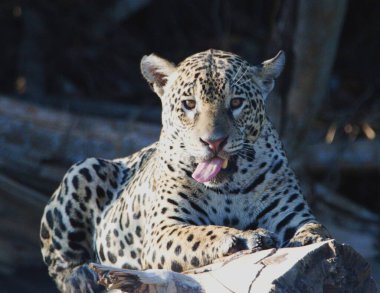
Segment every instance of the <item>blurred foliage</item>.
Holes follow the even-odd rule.
[[[150,93],[139,73],[139,61],[144,54],[155,52],[176,62],[195,52],[213,47],[233,51],[243,56],[253,63],[268,56],[268,51],[273,51],[270,40],[276,23],[277,14],[282,1],[276,0],[241,1],[203,0],[185,1],[166,0],[162,1],[152,1],[136,12],[114,22],[108,11],[117,1],[102,1],[66,0],[48,1],[44,0],[26,1],[3,0],[0,4],[0,38],[3,44],[0,48],[0,92],[8,94],[27,94],[31,99],[39,100],[35,95],[29,79],[23,79],[28,71],[38,70],[43,73],[43,92],[51,99],[69,99],[78,97],[130,103],[159,104],[158,99],[152,100]],[[350,1],[331,82],[331,94],[320,118],[332,121],[337,113],[342,113],[344,120],[361,119],[368,115],[367,110],[379,107],[380,77],[377,71],[380,66],[380,18],[380,2],[375,0]],[[35,64],[22,64],[25,60],[19,57],[30,46],[36,46],[41,55]],[[29,33],[34,43],[25,43]],[[30,20],[34,24],[34,28],[30,29]],[[39,70],[27,67],[40,66]]]
[[[375,0],[368,0],[364,1],[350,1],[341,35],[340,41],[333,73],[330,84],[330,92],[326,106],[321,114],[322,117],[330,121],[337,121],[341,126],[350,123],[369,121],[378,129],[380,125],[380,76],[379,72],[380,64],[380,2]]]
[[[32,11],[41,22],[41,28],[37,28],[40,39],[35,41],[42,53],[46,84],[46,93],[53,96],[70,94],[85,97],[135,102],[136,97],[145,102],[148,90],[139,73],[139,61],[144,54],[155,52],[177,62],[192,53],[212,47],[230,50],[241,54],[252,60],[261,55],[269,36],[271,14],[274,6],[274,1],[239,1],[235,3],[228,1],[154,1],[136,13],[117,23],[107,27],[107,16],[104,11],[110,2],[100,1],[90,3],[87,1],[44,1],[40,0],[17,5],[14,1],[3,1],[0,5],[0,37],[7,41],[0,51],[0,91],[13,94],[15,90],[15,82],[20,75],[18,53],[28,48],[22,48],[22,42],[25,35],[25,20]]]

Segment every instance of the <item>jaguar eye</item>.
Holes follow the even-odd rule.
[[[233,98],[232,100],[231,98],[230,105],[231,109],[233,110],[237,109],[241,107],[244,101],[244,99],[240,98]]]
[[[194,109],[196,105],[196,101],[194,100],[189,100],[191,99],[182,101],[182,103],[185,108],[185,109],[189,110],[193,110]]]

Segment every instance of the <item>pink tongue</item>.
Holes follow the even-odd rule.
[[[218,174],[222,167],[223,163],[224,160],[220,158],[216,157],[215,158],[199,163],[192,176],[195,180],[201,183],[207,182],[211,180]]]

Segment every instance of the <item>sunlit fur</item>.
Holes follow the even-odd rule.
[[[330,235],[315,219],[303,197],[294,174],[289,167],[282,145],[265,111],[265,101],[284,65],[285,59],[283,52],[257,66],[251,66],[235,54],[214,50],[208,50],[189,57],[177,66],[153,54],[142,58],[141,67],[143,75],[162,102],[162,130],[159,141],[128,157],[112,160],[90,158],[73,165],[66,174],[45,208],[41,223],[41,237],[42,255],[52,277],[63,292],[78,292],[97,288],[96,277],[86,264],[92,262],[132,269],[146,269],[153,268],[174,270],[179,272],[208,264],[219,258],[244,249],[263,249],[279,246],[298,246],[325,240]],[[216,156],[229,159],[228,167],[209,182],[203,184],[196,181],[191,177],[198,163]],[[216,155],[202,140],[228,137],[226,143]],[[241,108],[231,110],[230,101],[234,98],[244,99]],[[182,103],[187,98],[195,101],[194,109],[186,109]],[[129,292],[137,288],[133,287],[123,288]]]

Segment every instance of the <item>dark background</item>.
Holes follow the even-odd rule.
[[[41,261],[38,238],[38,227],[43,207],[71,163],[90,156],[113,158],[126,155],[157,139],[160,125],[160,103],[141,76],[139,65],[142,56],[154,52],[176,63],[196,52],[212,48],[234,52],[255,65],[273,56],[278,50],[284,49],[287,55],[287,66],[267,107],[283,138],[290,158],[302,183],[305,193],[318,216],[340,241],[351,244],[370,261],[379,281],[380,225],[378,215],[380,211],[380,17],[380,2],[375,0],[355,1],[341,1],[341,22],[331,1],[310,1],[309,12],[323,15],[316,21],[308,23],[302,16],[301,1],[260,0],[225,1],[221,0],[203,1],[140,1],[122,0],[106,1],[64,0],[48,1],[44,0],[20,1],[2,0],[0,4],[0,269],[0,292],[52,292],[54,288]],[[296,76],[314,76],[322,77],[318,91],[308,91],[297,83]],[[319,58],[310,47],[310,42],[317,48],[329,45],[325,60],[330,58],[332,62],[311,62]],[[308,36],[300,39],[296,30],[307,25]],[[339,28],[337,35],[330,35],[332,24]],[[295,99],[297,94],[305,99]],[[300,108],[297,103],[307,103]]]

